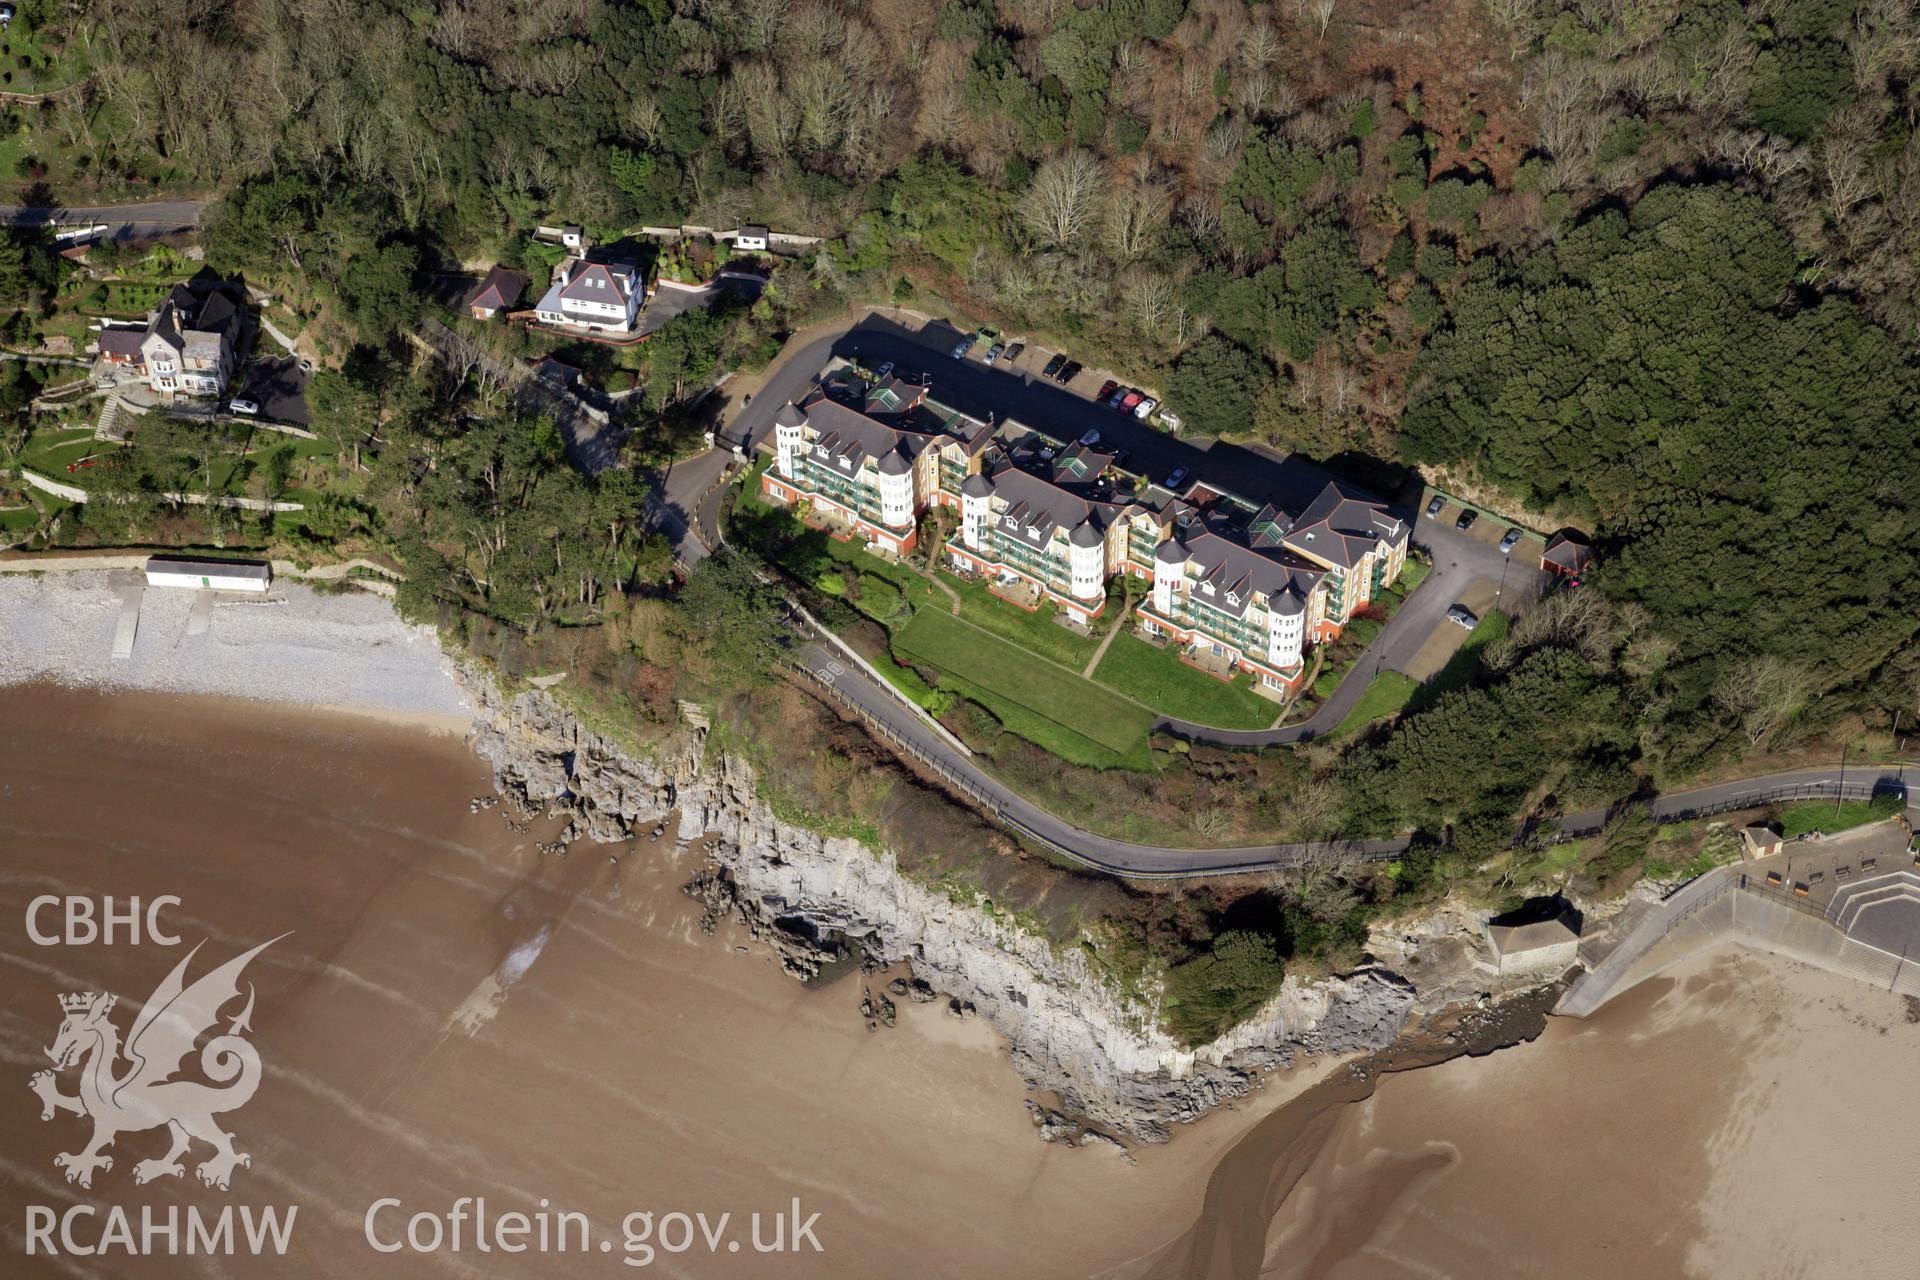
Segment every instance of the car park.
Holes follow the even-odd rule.
[[[1457,531],[1465,531],[1477,520],[1477,513],[1471,509],[1465,509],[1456,521],[1454,526]]]
[[[1090,429],[1079,438],[1079,445],[1090,448],[1096,446],[1100,441],[1101,435],[1098,429]]]
[[[1446,500],[1445,495],[1435,494],[1426,506],[1425,513],[1428,518],[1436,517],[1445,506]]]
[[[1042,370],[1042,376],[1051,379],[1057,375],[1067,362],[1067,358],[1064,353],[1057,353],[1048,360]]]
[[[229,406],[231,413],[249,416],[257,416],[260,412],[260,406],[252,400],[237,398],[231,401]]]
[[[1164,487],[1177,493],[1187,480],[1190,473],[1189,468],[1183,466],[1177,468],[1167,476]]]
[[[1104,382],[1094,398],[1098,402],[1107,402],[1119,388],[1117,380],[1110,379]]]
[[[1448,620],[1470,631],[1476,626],[1479,620],[1477,616],[1461,604],[1456,603],[1448,608],[1446,616]]]
[[[1133,408],[1134,415],[1137,419],[1146,420],[1158,406],[1158,401],[1154,397],[1148,396],[1142,398]]]
[[[1083,366],[1077,362],[1069,361],[1055,376],[1055,381],[1064,384],[1070,383],[1082,370]]]
[[[1499,544],[1499,550],[1504,554],[1510,554],[1514,547],[1519,543],[1523,536],[1523,531],[1517,527],[1508,531]]]
[[[1004,354],[1005,349],[1001,344],[995,343],[986,352],[983,358],[985,364],[992,365]]]

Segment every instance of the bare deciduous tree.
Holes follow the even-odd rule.
[[[1714,698],[1730,715],[1751,746],[1757,747],[1777,733],[1796,717],[1813,691],[1814,681],[1805,669],[1776,657],[1762,656],[1748,660],[1729,670],[1716,685]]]
[[[1075,248],[1100,214],[1105,176],[1101,162],[1087,151],[1077,149],[1044,162],[1019,207],[1024,221],[1045,243]]]

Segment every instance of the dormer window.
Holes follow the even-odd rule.
[[[1227,595],[1227,600],[1229,604],[1235,605],[1239,604],[1239,597],[1237,593],[1230,591]]]

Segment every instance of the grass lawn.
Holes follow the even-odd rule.
[[[1051,726],[1092,742],[1117,755],[1126,756],[1142,745],[1153,716],[1148,710],[1067,670],[1038,661],[1017,645],[984,632],[938,609],[924,608],[894,638],[895,647],[905,655],[943,670],[1007,703],[1038,716]],[[1006,727],[1052,750],[1054,744],[1035,735],[1040,731],[1053,738],[1058,734],[1008,722]]]
[[[17,465],[65,482],[65,466],[94,451],[93,427],[36,430],[14,460]],[[100,448],[109,449],[117,446],[102,444]]]
[[[1083,670],[1098,648],[1099,638],[1080,635],[1053,621],[1053,611],[1049,605],[1031,613],[992,594],[984,584],[943,573],[943,580],[958,593],[962,601],[962,616],[979,627],[1035,653],[1078,671]]]
[[[1280,713],[1279,704],[1254,693],[1249,676],[1237,674],[1231,682],[1218,680],[1180,661],[1173,648],[1159,648],[1129,631],[1115,636],[1092,679],[1164,714],[1210,726],[1229,729],[1262,729],[1273,723]]]
[[[1419,682],[1397,671],[1383,670],[1375,677],[1354,707],[1335,731],[1336,736],[1351,733],[1373,722],[1398,713],[1406,706],[1420,686]]]
[[[1903,801],[1898,795],[1887,795],[1869,801],[1845,801],[1836,806],[1831,800],[1810,800],[1786,806],[1780,813],[1783,837],[1790,840],[1815,831],[1834,833],[1897,815],[1903,810]]]

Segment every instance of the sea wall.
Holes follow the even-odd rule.
[[[629,750],[586,727],[552,696],[537,689],[505,694],[484,673],[461,673],[475,711],[474,749],[491,765],[502,790],[539,807],[572,815],[570,837],[616,842],[679,813],[677,835],[684,843],[707,837],[714,865],[701,888],[710,905],[738,911],[803,974],[822,957],[808,938],[845,938],[878,964],[909,963],[920,982],[972,1006],[1008,1039],[1015,1068],[1036,1088],[1058,1094],[1065,1110],[1137,1141],[1162,1141],[1172,1126],[1249,1092],[1263,1069],[1287,1066],[1298,1056],[1381,1048],[1398,1036],[1415,1002],[1409,983],[1375,969],[1309,984],[1292,977],[1268,1007],[1221,1039],[1194,1052],[1183,1049],[1156,1027],[1155,1012],[1106,984],[1078,948],[1056,948],[1048,940],[906,876],[892,854],[781,821],[758,797],[751,765],[734,756],[708,750],[703,731],[688,727],[651,755]]]

